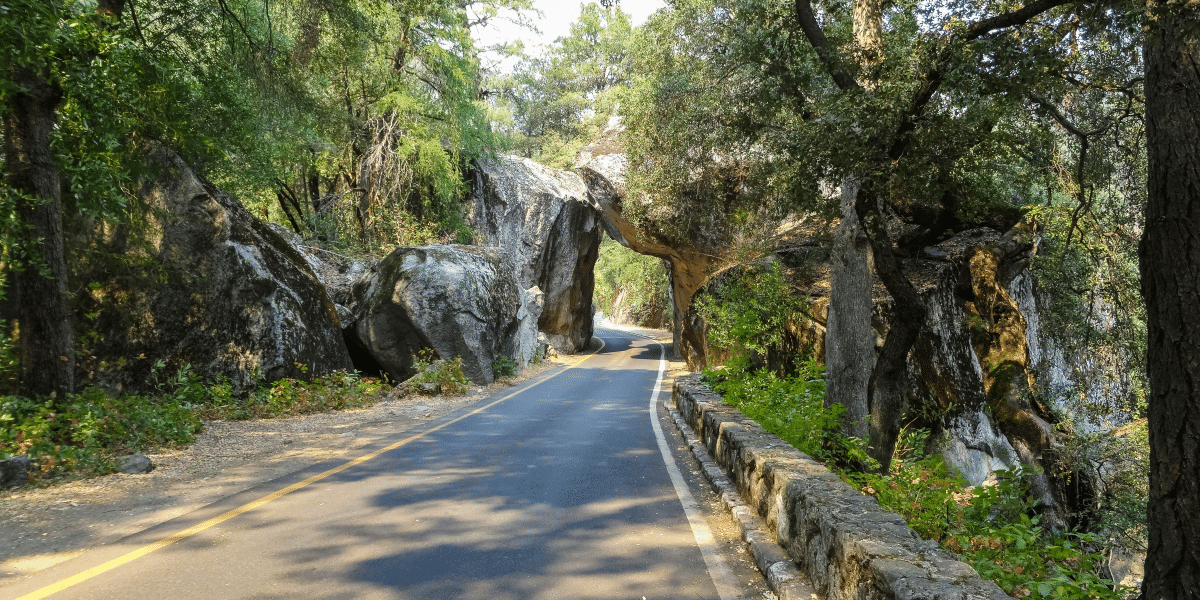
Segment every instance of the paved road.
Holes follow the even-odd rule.
[[[157,598],[347,598],[516,600],[533,599],[706,599],[735,597],[724,574],[715,585],[709,567],[720,573],[722,558],[697,546],[706,528],[693,510],[691,524],[670,469],[648,405],[660,371],[660,346],[626,331],[598,330],[605,346],[593,356],[486,400],[419,431],[407,431],[364,451],[358,460],[324,463],[243,493],[45,571],[19,585],[0,590],[0,596],[104,599]]]

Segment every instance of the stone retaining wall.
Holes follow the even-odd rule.
[[[825,600],[1002,600],[1008,598],[995,583],[981,579],[971,567],[938,548],[936,543],[920,539],[899,516],[880,507],[875,499],[861,494],[818,463],[729,406],[701,383],[699,374],[676,378],[673,394],[677,409],[727,475],[733,480],[747,505],[758,513],[776,534],[777,542],[810,578],[813,586]]]

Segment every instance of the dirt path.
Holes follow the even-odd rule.
[[[145,475],[115,474],[48,487],[0,492],[0,587],[33,573],[69,559],[93,547],[108,544],[264,482],[354,450],[380,438],[400,432],[445,415],[562,364],[553,360],[526,369],[518,377],[505,379],[485,388],[475,387],[458,396],[413,396],[384,400],[371,408],[267,420],[209,422],[192,446],[150,455],[157,468]]]

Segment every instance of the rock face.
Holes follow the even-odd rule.
[[[414,374],[413,357],[422,349],[431,348],[444,358],[461,357],[464,374],[474,383],[487,384],[493,381],[492,363],[497,356],[509,357],[523,365],[529,364],[535,350],[540,309],[537,290],[524,290],[518,285],[513,264],[503,249],[455,245],[400,248],[374,264],[355,286],[353,339],[365,349],[393,379],[402,380]]]
[[[614,115],[596,142],[580,150],[573,167],[587,184],[588,199],[602,215],[601,225],[614,240],[639,253],[657,257],[666,261],[674,306],[673,346],[680,355],[687,360],[689,367],[695,369],[702,365],[700,355],[706,345],[702,332],[687,324],[686,317],[694,295],[715,273],[723,248],[721,243],[713,236],[698,236],[685,245],[643,235],[622,214],[621,208],[626,196],[626,174],[628,162],[620,137],[625,130],[620,118]]]
[[[178,156],[161,146],[153,149],[149,158],[160,174],[142,185],[139,195],[148,208],[147,220],[137,231],[124,226],[73,223],[70,246],[78,254],[67,261],[75,267],[71,280],[85,286],[77,295],[77,321],[85,331],[82,348],[89,358],[80,363],[78,381],[100,382],[125,391],[144,391],[154,380],[153,366],[161,359],[167,374],[188,365],[204,379],[228,378],[237,390],[243,390],[261,380],[272,381],[287,377],[317,376],[352,367],[340,330],[337,311],[304,258],[274,231],[222,191],[195,174]]]
[[[594,273],[602,232],[595,208],[589,203],[587,186],[577,174],[540,165],[528,159],[506,156],[493,161],[481,161],[475,168],[468,222],[479,236],[481,245],[502,248],[511,256],[518,281],[523,289],[537,287],[543,295],[544,303],[539,325],[557,351],[568,353],[576,352],[586,347],[592,336]]]
[[[353,291],[354,287],[362,277],[369,270],[371,261],[344,255],[320,248],[316,244],[306,243],[300,235],[285,227],[273,223],[268,226],[282,238],[303,258],[325,289],[328,296],[333,303],[340,316],[349,313],[347,308],[355,302]],[[343,319],[340,326],[344,329],[352,324]]]
[[[17,455],[4,460],[0,460],[0,490],[23,487],[28,482],[31,465],[31,459],[26,455]]]
[[[1045,467],[1048,473],[1058,454],[1052,412],[1034,400],[1033,390],[1061,384],[1052,380],[1038,381],[1037,347],[1025,314],[1037,315],[1022,298],[1033,293],[1028,263],[1034,250],[1034,231],[1025,223],[1003,234],[988,228],[971,229],[921,251],[920,255],[903,260],[904,270],[929,311],[926,324],[909,355],[908,373],[910,382],[905,398],[905,423],[916,420],[941,434],[939,450],[946,462],[961,473],[969,485],[981,485],[996,470],[1017,468],[1023,465]],[[824,356],[830,274],[828,250],[814,240],[798,240],[791,247],[778,251],[767,260],[782,262],[793,289],[810,297],[812,319],[788,331],[779,354],[787,355],[809,347],[820,357]],[[1044,474],[1035,477],[1032,491],[1043,505],[1052,509],[1046,517],[1053,524],[1063,524],[1054,508],[1071,505],[1062,491],[1065,484]],[[881,283],[873,285],[874,309],[870,323],[879,347],[897,315]],[[726,349],[705,346],[694,352],[702,362],[720,362]],[[694,309],[687,314],[689,326],[703,333],[707,326]],[[764,356],[772,367],[782,367],[787,356]],[[722,276],[718,275],[711,285],[718,285]]]

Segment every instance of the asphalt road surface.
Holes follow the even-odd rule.
[[[247,491],[49,569],[0,592],[6,598],[153,599],[303,598],[524,600],[529,599],[722,599],[763,597],[760,591],[745,589],[754,576],[737,557],[737,544],[708,526],[713,517],[670,431],[663,432],[662,406],[651,408],[656,389],[669,397],[661,378],[661,346],[630,331],[598,328],[593,353],[418,430],[399,433],[354,457],[323,463]]]

